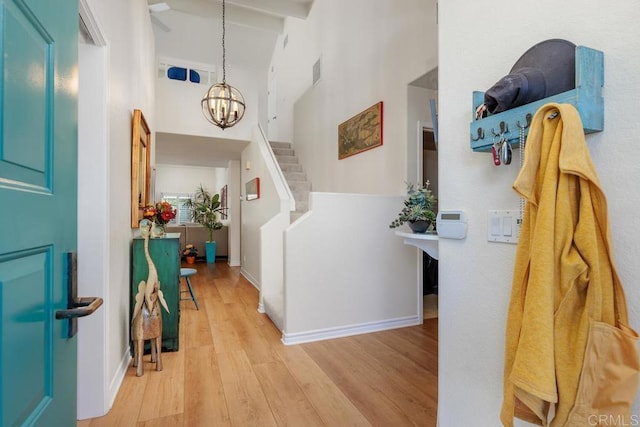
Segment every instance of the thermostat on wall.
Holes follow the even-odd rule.
[[[467,227],[467,223],[466,214],[462,211],[440,211],[437,216],[437,223],[436,227],[439,238],[462,239],[466,237]]]

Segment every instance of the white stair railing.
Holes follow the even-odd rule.
[[[255,136],[268,169],[274,180],[276,188],[281,199],[288,199],[290,204],[290,211],[295,211],[295,199],[286,180],[264,131],[261,125],[259,123],[257,127],[258,132],[254,133]]]
[[[284,261],[283,241],[284,231],[290,224],[290,212],[295,210],[295,199],[284,176],[262,127],[258,124],[253,133],[253,140],[257,143],[260,154],[275,188],[280,203],[278,212],[266,222],[260,226],[258,236],[259,240],[260,266],[259,273],[260,295],[258,311],[266,313],[278,327],[282,330],[284,319],[283,285]]]

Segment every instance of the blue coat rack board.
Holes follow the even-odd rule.
[[[528,127],[533,116],[538,109],[548,103],[570,103],[578,110],[586,134],[604,130],[604,101],[602,95],[602,89],[604,82],[604,73],[603,52],[582,46],[576,46],[575,73],[575,89],[499,113],[475,120],[475,111],[484,101],[484,92],[473,91],[472,121],[470,125],[470,143],[473,151],[484,152],[490,151],[493,144],[498,139],[498,135],[503,134],[510,144],[516,144],[519,139],[519,126],[525,126],[525,135],[528,134]]]

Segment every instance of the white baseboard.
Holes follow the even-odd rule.
[[[386,330],[418,325],[422,323],[419,315],[415,315],[393,319],[365,323],[303,332],[291,333],[283,332],[281,341],[286,345],[291,345],[355,335]]]
[[[240,272],[242,276],[243,276],[257,289],[259,293],[261,292],[260,288],[257,284],[257,281],[249,274],[246,271],[241,268]],[[264,308],[261,297],[260,299],[257,310],[260,313],[265,313]]]
[[[250,274],[245,270],[241,267],[240,274],[243,276],[260,292],[260,288],[258,280],[256,279]]]
[[[128,345],[116,372],[109,386],[108,407],[105,414],[112,408],[127,371],[130,363],[132,359],[130,352],[130,348]]]

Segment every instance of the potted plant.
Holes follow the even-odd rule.
[[[389,227],[396,228],[407,222],[412,231],[418,233],[423,233],[427,231],[432,231],[435,229],[436,215],[436,199],[429,188],[429,181],[427,181],[424,186],[417,188],[412,184],[407,183],[407,193],[408,197],[404,202],[404,207],[398,215],[397,219],[393,220]]]
[[[208,229],[209,235],[209,241],[205,242],[206,254],[207,263],[215,262],[216,243],[213,239],[213,234],[215,230],[221,229],[223,225],[218,219],[218,214],[222,212],[219,194],[212,194],[205,189],[201,184],[192,198],[186,201],[186,206],[190,209],[191,217],[193,221],[202,225]]]
[[[186,262],[189,264],[194,264],[197,256],[198,252],[197,248],[192,244],[187,244],[184,249],[182,253],[185,258]]]

